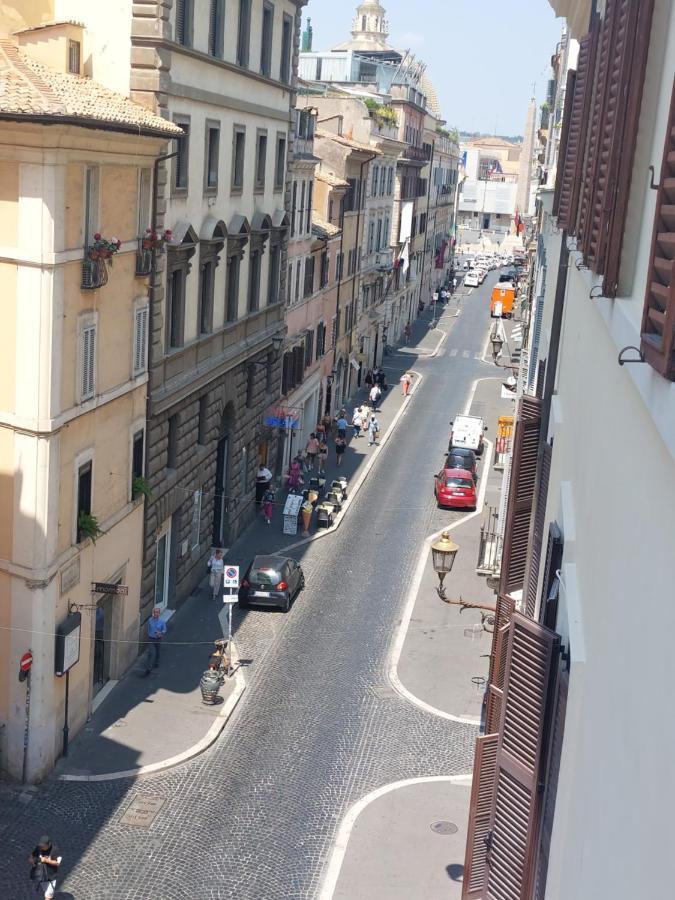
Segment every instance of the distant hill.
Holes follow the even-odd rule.
[[[467,140],[486,137],[497,137],[510,142],[517,143],[523,143],[523,135],[513,135],[513,136],[501,134],[497,135],[480,132],[465,132],[460,130],[459,132],[460,140],[464,141]]]

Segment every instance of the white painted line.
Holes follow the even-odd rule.
[[[449,352],[449,356],[454,357],[458,354],[458,349],[456,348],[452,348]]]
[[[418,784],[442,782],[469,786],[472,781],[472,774],[453,776],[428,776],[402,780],[385,785],[371,792],[352,805],[341,822],[334,843],[330,859],[326,869],[318,895],[318,900],[331,900],[336,889],[353,828],[360,814],[372,803],[384,795],[406,787]]]
[[[462,357],[465,358],[469,358],[470,354],[471,353],[467,350],[464,350],[462,353]]]
[[[116,686],[120,682],[117,680],[109,680],[99,691],[93,699],[92,702],[91,713],[94,714],[101,704]]]
[[[200,741],[181,753],[161,761],[143,766],[134,769],[96,775],[75,775],[63,774],[59,776],[59,780],[82,782],[100,782],[140,776],[160,771],[177,766],[197,756],[206,750],[216,739],[222,731],[237,705],[246,687],[246,681],[241,669],[236,668],[234,674],[235,684],[234,689],[226,701],[207,733]],[[236,664],[238,657],[233,643],[232,662]]]

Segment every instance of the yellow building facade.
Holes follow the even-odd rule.
[[[0,64],[6,89],[0,99],[0,292],[3,326],[0,330],[0,727],[0,766],[13,777],[39,781],[63,751],[64,732],[73,737],[106,691],[134,661],[137,651],[142,554],[147,365],[149,252],[140,240],[150,223],[153,162],[180,129],[125,98],[72,71],[78,27],[45,26],[20,32],[14,40],[0,40]],[[19,659],[29,651],[34,658],[28,679],[19,680]],[[57,676],[59,648],[64,646],[69,673]],[[99,585],[121,586],[122,593],[101,593],[94,586]],[[79,625],[64,642],[65,629]]]

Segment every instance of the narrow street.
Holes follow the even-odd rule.
[[[424,377],[417,394],[355,501],[341,529],[298,553],[307,574],[307,588],[288,617],[269,611],[251,611],[237,621],[237,642],[249,685],[237,712],[214,747],[198,759],[156,777],[76,785],[49,779],[27,801],[16,792],[2,797],[6,849],[0,879],[12,897],[29,896],[23,863],[26,848],[36,833],[68,834],[67,871],[62,888],[76,897],[99,898],[116,897],[148,897],[147,884],[157,883],[159,897],[311,898],[316,894],[338,825],[348,806],[377,787],[405,778],[470,772],[476,728],[437,718],[409,704],[388,683],[385,664],[423,538],[460,514],[436,509],[431,480],[443,456],[451,415],[465,407],[474,379],[494,372],[479,360],[489,327],[485,304],[494,276],[462,302],[460,317],[443,319],[449,336],[434,359],[417,358],[414,366]],[[118,821],[125,808],[138,793],[166,800],[151,829],[145,834]]]

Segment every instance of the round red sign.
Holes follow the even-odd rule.
[[[29,671],[32,665],[33,660],[33,656],[31,652],[27,652],[22,655],[20,662],[20,669],[23,671]]]

